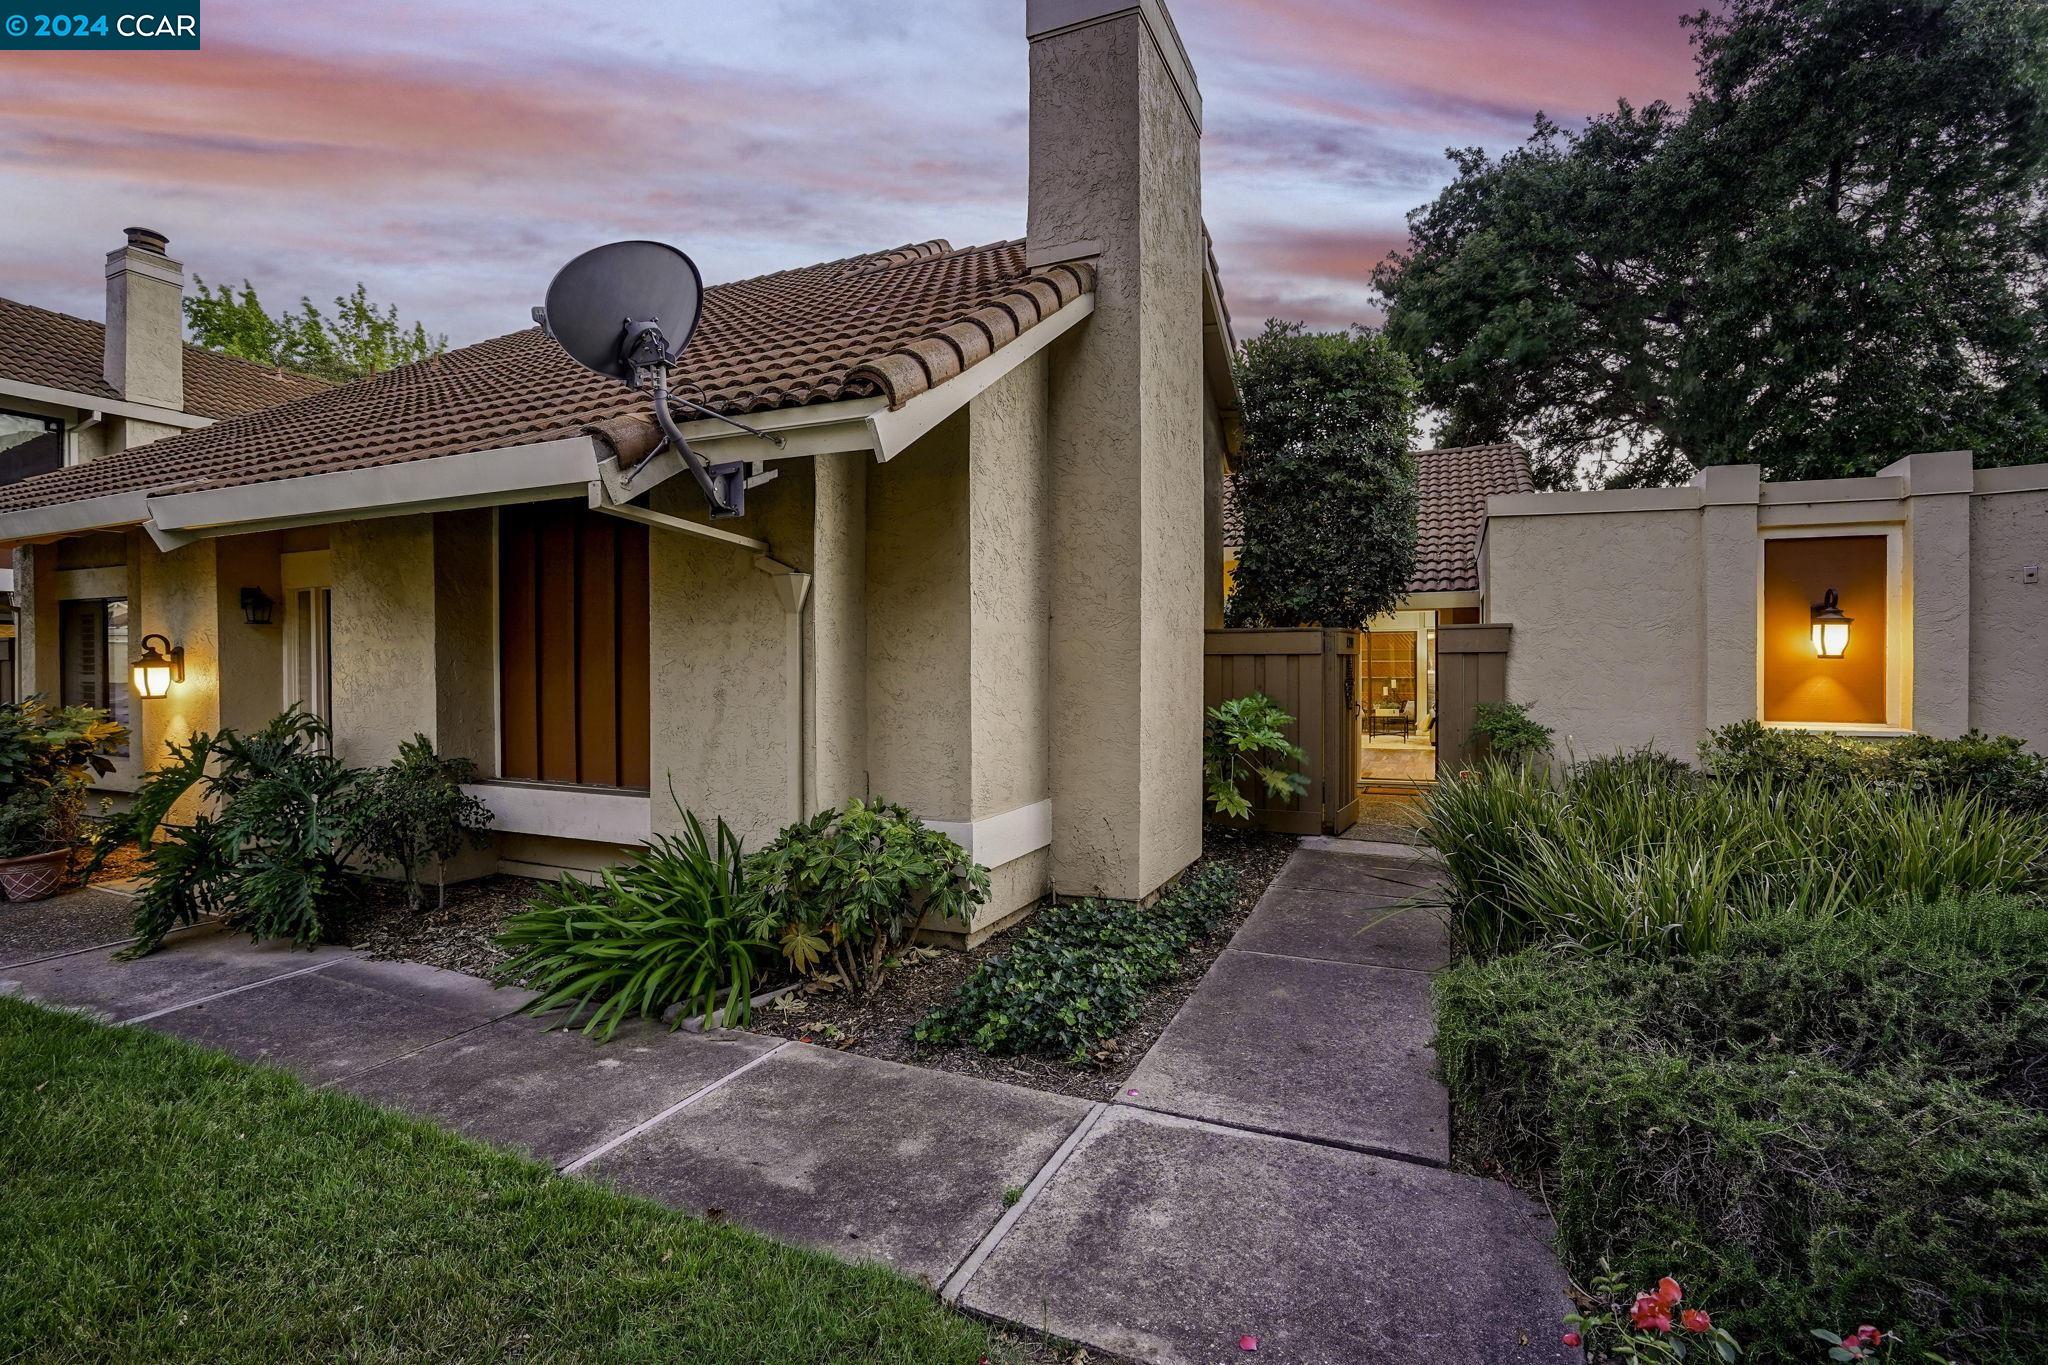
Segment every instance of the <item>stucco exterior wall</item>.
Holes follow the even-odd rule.
[[[2022,736],[2036,749],[2048,753],[2048,490],[1979,496],[1970,500],[1971,527],[1969,665],[1971,687],[1968,723],[1987,732]]]
[[[217,562],[218,541],[202,541],[160,554],[147,545],[138,547],[130,621],[131,642],[138,645],[145,634],[160,633],[185,649],[185,679],[161,699],[133,701],[138,761],[150,768],[162,761],[166,743],[188,741],[196,732],[215,733],[221,726],[221,640]],[[196,796],[189,795],[170,812],[172,821],[189,819],[197,810]]]
[[[336,754],[349,765],[372,766],[391,762],[401,744],[418,733],[437,738],[439,702],[435,671],[436,643],[434,524],[432,516],[420,515],[338,523],[332,531],[332,702]]]
[[[282,710],[283,636],[282,586],[278,557],[278,536],[272,533],[222,538],[216,542],[216,612],[220,634],[220,677],[219,724],[245,732],[261,727]],[[254,627],[246,622],[239,595],[244,587],[258,587],[276,604],[271,625]]]
[[[829,808],[866,794],[868,787],[867,673],[868,489],[870,459],[866,452],[846,452],[816,457],[813,540],[814,573],[808,614],[812,685],[809,707],[813,770],[809,803],[813,809]]]
[[[477,509],[437,514],[432,520],[436,708],[433,734],[438,752],[447,757],[465,757],[476,764],[480,775],[490,777],[497,773],[495,544],[493,510]]]
[[[2048,748],[2048,465],[1972,471],[1966,452],[1911,455],[1866,478],[1762,485],[1752,469],[1713,470],[1689,488],[1584,494],[1518,495],[1491,501],[1481,562],[1489,619],[1515,625],[1506,688],[1581,758],[1649,743],[1689,760],[1707,729],[1762,715],[1757,663],[1764,539],[1773,535],[1891,537],[1900,547],[1891,603],[1856,625],[1865,649],[1884,646],[1900,701],[1896,722],[1839,727],[1853,732],[1958,735],[1972,726]],[[1881,634],[1895,607],[1899,627],[1888,641]]]
[[[929,820],[969,819],[974,748],[969,539],[969,412],[961,410],[892,460],[871,470],[869,482],[867,677],[868,764],[873,795],[903,804]]]
[[[1051,508],[1047,458],[1046,362],[1042,353],[1010,373],[970,404],[969,505],[966,534],[969,556],[971,767],[969,799],[960,815],[976,821],[1050,797],[1050,677]]]
[[[1140,899],[1198,855],[1200,839],[1199,735],[1204,566],[1199,133],[1140,11],[1135,9],[1093,24],[1036,38],[1031,48],[1030,204],[1028,237],[1032,252],[1096,251],[1097,308],[1089,323],[1051,347],[1049,374],[1053,484],[1052,694],[1053,880],[1059,890]]]
[[[1689,758],[1703,729],[1701,663],[1705,612],[1700,580],[1701,520],[1697,511],[1648,512],[1490,519],[1487,529],[1489,619],[1515,626],[1507,668],[1507,695],[1555,730],[1559,746],[1586,758],[1646,744]]]
[[[791,760],[804,740],[790,725],[789,691],[792,676],[787,617],[773,582],[743,549],[657,529],[650,531],[651,758],[655,784],[651,821],[656,832],[675,832],[681,821],[666,787],[672,776],[677,798],[705,820],[720,815],[755,849],[796,817],[801,795],[790,786]],[[750,491],[748,515],[717,526],[769,541],[774,558],[806,573],[812,566],[813,481],[808,461],[786,461],[776,482]],[[656,511],[702,521],[703,503],[690,479],[682,476],[656,489],[652,500]]]

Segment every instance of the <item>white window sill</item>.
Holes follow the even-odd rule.
[[[641,792],[535,783],[489,781],[466,785],[464,791],[478,798],[493,812],[493,831],[548,836],[624,846],[647,843],[651,835],[651,795]]]
[[[1798,722],[1764,720],[1759,722],[1767,729],[1868,738],[1902,738],[1914,735],[1916,731],[1886,724]]]

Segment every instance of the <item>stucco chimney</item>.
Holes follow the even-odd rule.
[[[167,256],[167,237],[149,228],[129,227],[124,245],[106,255],[105,342],[103,372],[108,383],[127,401],[183,410],[182,264]]]
[[[1203,237],[1200,202],[1200,98],[1191,64],[1161,0],[1027,0],[1030,71],[1028,258],[1033,266],[1091,258],[1097,273],[1095,312],[1051,349],[1048,388],[1055,544],[1053,559],[1053,882],[1059,892],[1137,898],[1150,894],[1200,853],[1203,628],[1204,624]]]

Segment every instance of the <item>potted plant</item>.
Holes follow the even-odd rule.
[[[109,754],[123,742],[127,732],[101,711],[87,707],[56,708],[40,697],[0,706],[0,889],[11,902],[41,900],[59,889],[67,881],[72,853],[82,842],[89,772],[104,775],[113,769]]]

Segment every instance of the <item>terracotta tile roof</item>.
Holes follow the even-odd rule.
[[[1495,494],[1534,492],[1528,457],[1519,445],[1511,442],[1417,452],[1418,492],[1418,523],[1415,567],[1408,593],[1478,590],[1476,557],[1487,497]]]
[[[121,396],[104,380],[104,324],[0,298],[0,377],[115,401]],[[327,381],[234,358],[187,343],[184,347],[185,410],[197,416],[219,419],[245,414],[331,388]]]
[[[1418,525],[1415,569],[1405,589],[1408,594],[1478,590],[1476,551],[1488,496],[1534,491],[1527,454],[1512,442],[1415,452],[1418,480]],[[1223,516],[1224,545],[1233,552],[1242,546],[1242,514],[1236,502],[1234,480],[1226,480]]]
[[[1074,264],[1027,271],[1021,240],[959,250],[935,241],[708,287],[701,323],[680,360],[676,390],[732,416],[875,395],[897,406],[973,364],[1094,286],[1092,267]],[[652,426],[637,419],[645,397],[579,367],[536,329],[530,328],[205,429],[0,488],[0,512],[143,489],[159,492],[223,487],[540,442],[592,430],[617,444]]]

